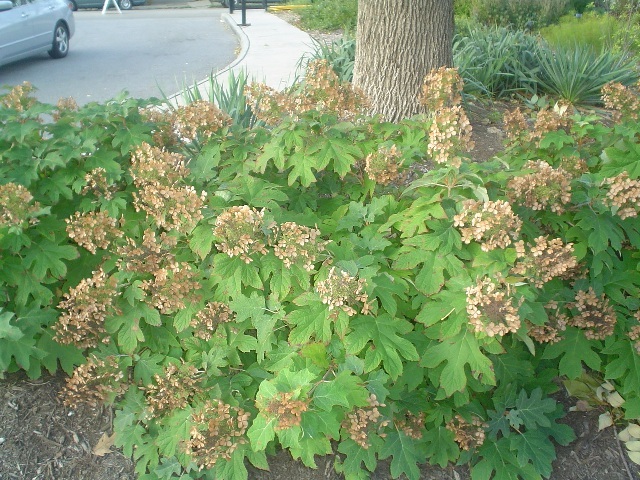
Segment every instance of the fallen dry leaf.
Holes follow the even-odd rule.
[[[112,452],[111,451],[111,447],[113,446],[115,438],[115,433],[110,436],[105,433],[100,437],[97,443],[93,449],[93,454],[100,457]]]

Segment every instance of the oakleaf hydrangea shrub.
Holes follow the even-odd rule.
[[[420,478],[419,464],[467,463],[474,478],[549,478],[557,444],[565,445],[575,439],[553,395],[559,378],[577,379],[587,369],[612,383],[624,400],[618,418],[639,419],[640,255],[637,139],[640,129],[629,107],[638,97],[627,87],[611,84],[606,101],[619,120],[613,124],[560,105],[536,111],[521,109],[505,115],[508,148],[499,159],[474,162],[472,129],[460,102],[461,83],[455,70],[441,69],[427,77],[422,100],[429,113],[395,123],[366,115],[366,101],[319,62],[308,82],[285,94],[254,85],[247,91],[254,111],[266,124],[249,129],[234,124],[211,104],[200,101],[174,111],[150,108],[126,99],[100,106],[67,109],[40,104],[17,88],[2,98],[0,141],[3,147],[0,240],[3,256],[0,284],[6,300],[0,318],[0,366],[7,372],[22,368],[37,377],[42,366],[54,372],[58,361],[70,376],[60,396],[68,407],[104,402],[114,405],[116,444],[133,459],[140,479],[202,478],[245,479],[248,463],[266,470],[269,456],[279,447],[309,467],[316,467],[316,456],[335,455],[335,468],[347,478],[362,478],[389,458],[392,477]]]

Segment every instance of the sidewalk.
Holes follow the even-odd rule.
[[[314,51],[313,42],[309,35],[288,23],[277,16],[260,9],[251,9],[246,12],[247,26],[241,26],[241,11],[237,10],[232,14],[226,13],[222,14],[222,19],[226,21],[238,38],[240,43],[240,51],[236,60],[219,72],[213,72],[218,81],[224,84],[231,70],[236,75],[244,70],[253,81],[263,83],[275,89],[280,90],[293,84],[300,75],[299,63],[301,59]],[[210,79],[204,79],[197,85],[204,99],[208,97],[207,87]],[[199,7],[201,3],[208,3],[208,0],[189,1],[189,5]],[[180,104],[180,92],[172,97]]]

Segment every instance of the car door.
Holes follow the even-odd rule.
[[[59,3],[56,7],[54,0],[25,0],[30,4],[32,13],[31,16],[31,26],[34,37],[34,44],[39,48],[45,47],[52,44],[55,26],[57,18],[56,8],[60,9]]]
[[[0,11],[0,62],[4,63],[34,49],[36,44],[32,27],[32,18],[33,14],[32,7],[27,0],[13,0],[14,7],[12,9]]]

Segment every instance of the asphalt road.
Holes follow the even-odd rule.
[[[66,58],[53,60],[47,54],[0,67],[0,85],[14,86],[28,80],[38,89],[36,96],[43,102],[55,104],[59,98],[73,97],[80,105],[95,101],[102,102],[114,97],[124,90],[136,98],[161,97],[161,91],[168,95],[178,92],[182,87],[207,78],[210,73],[222,69],[235,59],[239,44],[234,34],[220,16],[227,10],[222,8],[210,9],[179,8],[175,9],[139,9],[135,8],[120,15],[112,10],[103,15],[97,10],[83,10],[75,12],[76,32],[71,40],[70,51]]]

